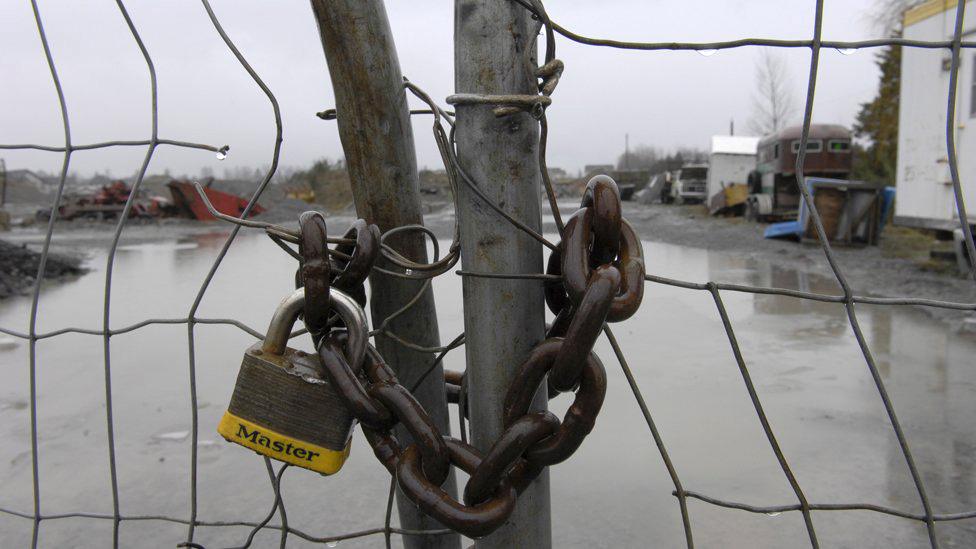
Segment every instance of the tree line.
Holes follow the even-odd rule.
[[[652,174],[677,170],[684,164],[696,162],[706,162],[708,154],[706,150],[689,147],[682,147],[672,151],[666,151],[656,147],[645,145],[638,145],[632,150],[626,151],[618,157],[616,165],[617,169],[647,170]]]

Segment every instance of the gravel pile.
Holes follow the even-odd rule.
[[[0,240],[0,299],[24,294],[30,290],[34,283],[41,255],[23,246],[16,245]],[[56,279],[62,279],[79,275],[86,271],[80,265],[80,261],[60,256],[49,255],[45,269],[44,278],[49,280]]]

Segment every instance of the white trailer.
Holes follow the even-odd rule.
[[[707,183],[707,196],[709,201],[731,184],[747,184],[749,173],[756,169],[757,147],[760,137],[718,135],[711,138],[711,147],[709,155],[709,169]]]
[[[944,49],[927,49],[904,47],[902,53],[897,169],[897,195],[894,223],[901,225],[941,230],[954,230],[959,224],[949,167],[946,137],[947,98],[949,82],[950,52]],[[957,90],[956,113],[952,126],[955,136],[960,179],[965,201],[971,211],[976,210],[976,92],[976,51],[964,49],[961,55]],[[911,40],[942,41],[953,38],[957,0],[930,0],[904,13],[904,38]],[[969,40],[976,31],[976,17],[966,17],[963,29],[964,39]],[[976,7],[972,0],[967,0],[967,12]]]

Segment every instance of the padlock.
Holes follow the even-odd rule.
[[[246,351],[228,409],[218,425],[218,433],[230,442],[241,445],[265,456],[327,475],[337,472],[348,457],[354,421],[335,388],[328,380],[317,353],[307,353],[287,347],[290,332],[305,303],[305,289],[299,288],[281,303],[275,312],[263,342],[256,343]],[[329,307],[338,314],[347,330],[345,353],[351,366],[359,367],[365,357],[368,335],[365,313],[354,299],[338,290],[332,289],[329,294]]]

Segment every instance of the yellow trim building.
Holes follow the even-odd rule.
[[[906,27],[933,16],[955,8],[958,4],[958,0],[928,0],[928,1],[906,11],[903,18],[903,22]]]
[[[895,206],[894,224],[950,232],[960,227],[946,134],[949,129],[954,132],[957,165],[962,196],[967,204],[976,203],[976,78],[976,51],[967,47],[959,53],[956,76],[955,107],[952,120],[948,120],[948,91],[952,75],[952,52],[947,48],[902,47],[897,168],[896,179],[898,196]],[[903,12],[903,36],[906,40],[946,43],[954,39],[956,25],[955,17],[960,0],[929,0]],[[976,32],[976,17],[969,13],[961,29],[961,37],[968,41]],[[976,0],[963,0],[971,13],[976,6]]]

